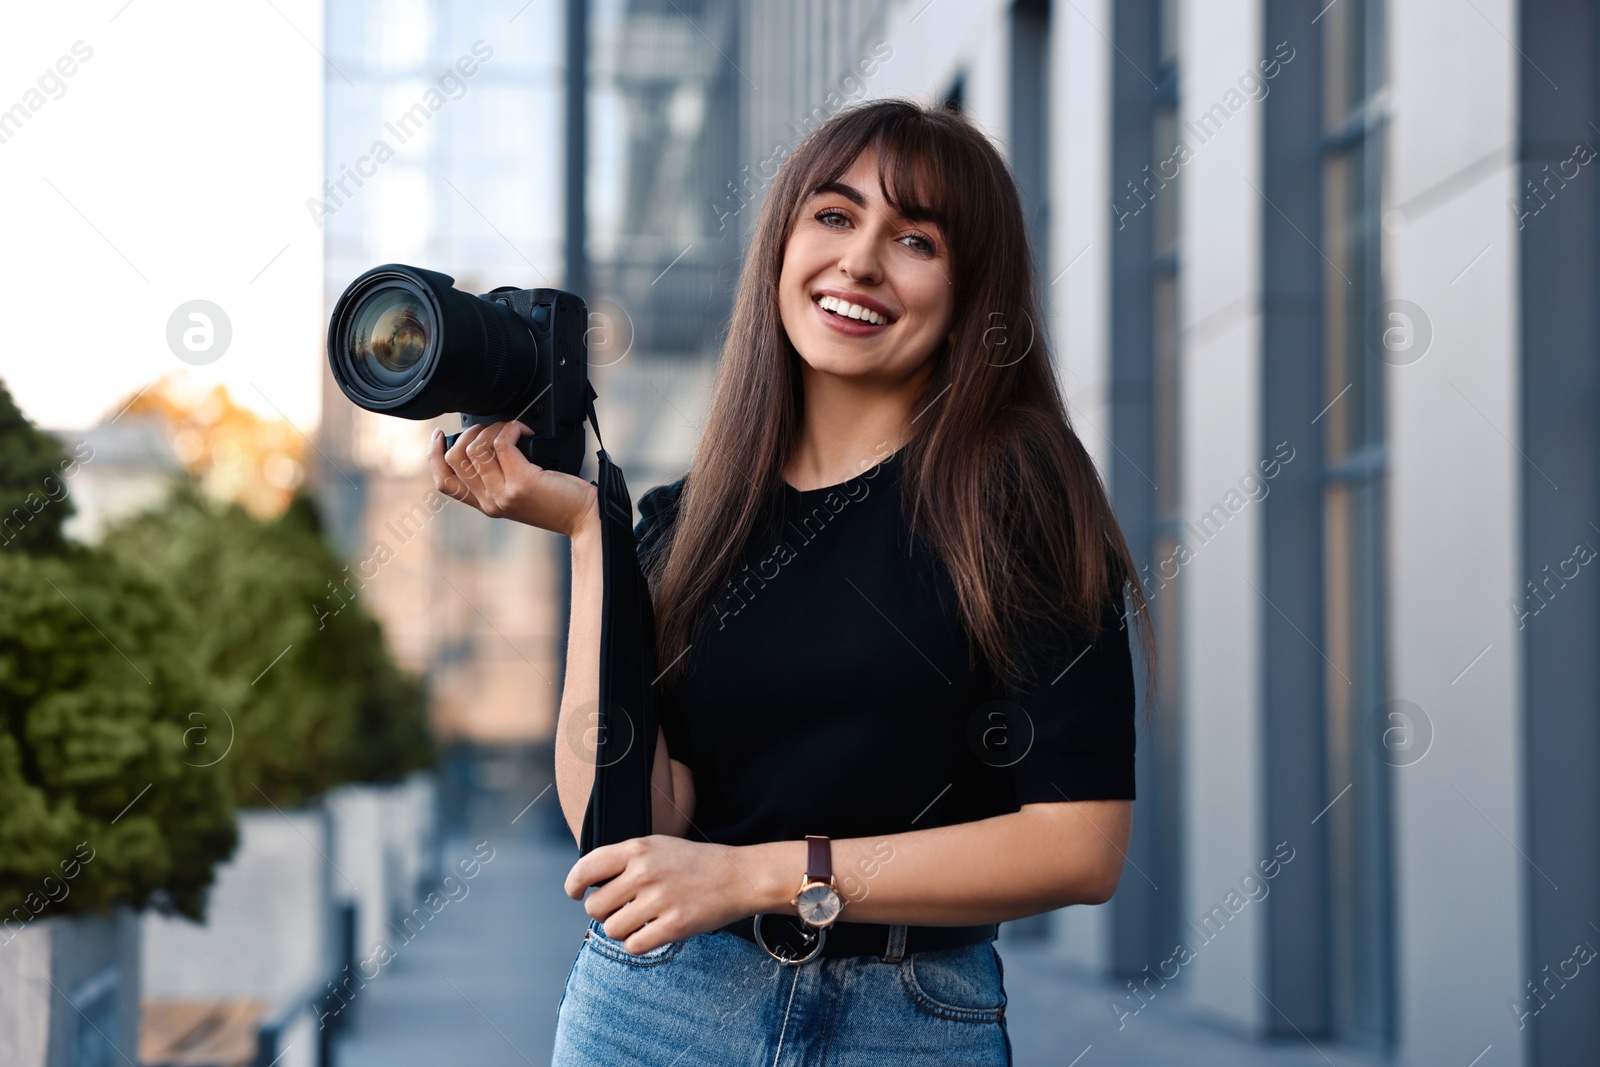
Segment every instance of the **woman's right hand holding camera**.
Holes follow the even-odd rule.
[[[445,495],[468,504],[490,517],[504,517],[572,537],[599,528],[597,487],[588,480],[533,464],[516,448],[517,440],[533,432],[520,422],[468,426],[448,452],[444,446],[444,432],[436,427],[429,448],[429,465],[436,489]]]

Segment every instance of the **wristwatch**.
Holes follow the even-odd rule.
[[[844,902],[835,888],[831,860],[831,841],[825,836],[807,836],[808,854],[808,867],[795,897],[789,902],[797,908],[801,925],[799,930],[801,955],[786,955],[765,942],[762,932],[763,913],[754,915],[753,932],[756,940],[771,956],[782,964],[796,966],[816,958],[822,951],[828,928],[838,917]]]
[[[789,902],[797,907],[800,920],[811,928],[825,928],[838,918],[844,902],[835,887],[831,861],[831,843],[828,837],[807,835],[806,839],[808,847],[808,867],[796,896]]]

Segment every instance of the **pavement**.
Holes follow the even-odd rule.
[[[475,829],[466,837],[447,840],[441,850],[445,870],[485,852],[484,840],[495,853],[466,884],[468,893],[450,901],[352,1000],[353,1019],[336,1047],[336,1067],[544,1066],[550,1062],[558,1004],[588,921],[580,902],[565,897],[560,886],[578,851],[548,819],[529,818],[521,828]],[[1003,928],[997,945],[1005,966],[1009,1027],[1016,1067],[1358,1067],[1372,1067],[1387,1061],[1303,1038],[1264,1044],[1214,1026],[1188,1008],[1180,993],[1151,1003],[1122,1029],[1105,1005],[1122,991],[1116,983],[1099,980],[1052,954],[1049,945]]]

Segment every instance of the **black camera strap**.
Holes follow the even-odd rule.
[[[639,567],[633,525],[633,506],[622,472],[604,448],[594,408],[595,391],[590,387],[586,413],[598,442],[598,490],[604,578],[599,671],[599,693],[594,780],[580,839],[580,854],[587,854],[592,848],[652,833],[651,786],[658,729],[657,674],[654,615],[648,586]]]

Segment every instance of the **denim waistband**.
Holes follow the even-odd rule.
[[[872,955],[893,961],[921,951],[959,947],[994,940],[998,934],[998,923],[963,926],[923,926],[836,921],[828,927],[820,957],[829,958]],[[788,955],[803,956],[809,952],[811,945],[797,916],[791,913],[773,913],[763,917],[761,935],[767,944]],[[747,916],[720,928],[759,945],[754,928],[754,916]]]

